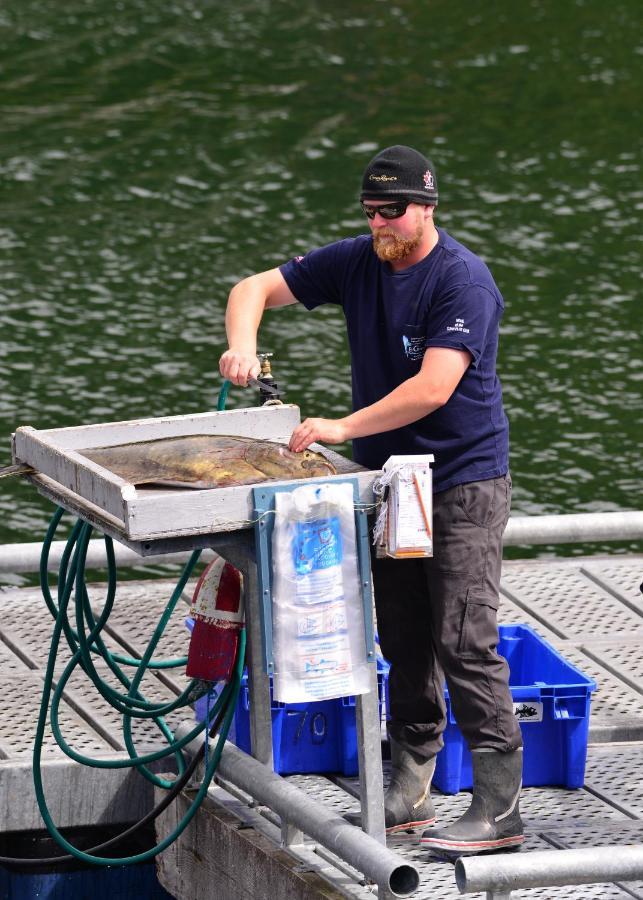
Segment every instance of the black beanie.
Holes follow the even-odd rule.
[[[396,145],[380,151],[369,163],[363,175],[360,200],[391,199],[409,199],[420,204],[437,205],[438,198],[436,173],[433,164],[418,151],[403,145]]]

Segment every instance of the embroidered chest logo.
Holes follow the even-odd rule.
[[[464,319],[460,318],[455,318],[455,324],[450,326],[446,328],[447,332],[458,332],[468,334],[470,333],[470,329],[465,327]]]
[[[421,336],[417,337],[413,336],[402,335],[402,341],[405,354],[409,360],[415,361],[423,359],[425,351],[425,337]]]

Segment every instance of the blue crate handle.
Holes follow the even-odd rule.
[[[285,492],[290,492],[301,486],[301,480],[275,485],[263,485],[252,489],[254,507],[255,533],[260,619],[262,638],[262,656],[264,671],[268,674],[274,673],[274,661],[272,627],[272,538],[274,526],[275,494]],[[367,513],[365,509],[359,508],[359,486],[356,477],[332,479],[332,484],[347,483],[352,484],[355,508],[356,544],[360,581],[367,661],[375,663],[374,629],[371,598],[371,579]],[[310,479],[307,484],[328,484],[328,479]]]

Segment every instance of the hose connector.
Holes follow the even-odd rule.
[[[257,380],[260,384],[264,384],[270,390],[259,388],[259,397],[260,405],[270,405],[281,404],[283,394],[274,378],[272,371],[271,360],[274,354],[271,352],[258,352],[257,357],[261,366],[261,370]]]

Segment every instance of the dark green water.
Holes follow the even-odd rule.
[[[640,490],[641,350],[640,278],[641,144],[641,8],[638,0],[570,2],[376,2],[261,2],[54,0],[5,0],[0,9],[0,205],[0,461],[9,462],[9,434],[21,423],[43,428],[213,409],[220,384],[216,362],[224,346],[223,312],[228,290],[241,276],[276,264],[315,245],[366,230],[356,200],[362,168],[376,149],[400,141],[422,148],[437,164],[441,193],[438,222],[488,260],[506,300],[499,365],[511,427],[515,515],[643,508]],[[304,414],[342,415],[349,407],[348,362],[341,313],[290,308],[267,316],[260,343],[276,353],[275,372]],[[25,484],[5,480],[0,487],[0,543],[40,539],[52,508]],[[231,406],[248,405],[248,393],[231,391]]]

